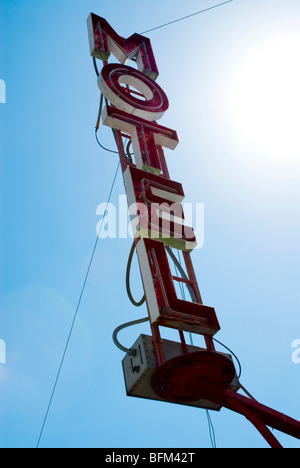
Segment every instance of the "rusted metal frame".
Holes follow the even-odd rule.
[[[197,280],[192,261],[190,253],[188,252],[183,251],[183,256],[188,276],[192,286],[198,303],[202,305],[203,305],[203,303],[198,284]]]
[[[185,354],[188,353],[188,349],[187,347],[185,338],[182,330],[179,330],[179,334],[182,346],[183,351]],[[193,281],[183,278],[175,276],[172,276],[173,280],[190,285],[194,284],[193,283]]]
[[[162,170],[162,175],[167,178],[170,179],[170,176],[166,161],[165,155],[164,152],[163,147],[159,146],[157,146],[159,158]]]
[[[193,281],[185,279],[185,278],[174,276],[172,276],[173,280],[175,280],[175,281],[191,285],[193,284]]]
[[[157,365],[159,367],[166,362],[163,346],[163,341],[162,341],[158,325],[151,324],[152,339]]]
[[[159,367],[166,361],[163,347],[163,343],[160,335],[159,326],[151,324],[151,329],[153,346],[154,348],[157,365]],[[116,129],[112,129],[113,134],[118,148],[122,173],[124,173],[129,165],[126,156],[123,143],[122,136],[124,136],[122,132]],[[150,318],[149,309],[148,314]],[[166,161],[163,159],[164,163]],[[148,304],[147,307],[148,310]]]
[[[183,256],[189,280],[191,281],[191,284],[195,294],[197,300],[199,304],[203,304],[203,303],[196,276],[195,272],[190,253],[188,252],[184,252],[183,250]],[[206,347],[208,351],[215,351],[215,348],[212,336],[204,335],[203,334],[206,346]]]
[[[165,362],[165,358],[163,349],[163,345],[158,325],[151,325],[151,329],[153,338],[153,344],[156,356],[157,366],[161,365]],[[183,252],[184,258],[189,279],[188,283],[192,285],[194,292],[199,303],[203,304],[197,281],[192,262],[190,256],[187,252]],[[126,137],[128,136],[116,129],[112,129],[116,143],[118,148],[122,173],[124,173],[129,164],[126,157],[122,137]],[[162,169],[162,175],[170,180],[170,176],[163,149],[160,145],[158,151]],[[204,335],[206,346],[209,351],[215,351],[214,345],[211,337]],[[184,354],[188,352],[186,343],[183,332],[179,329],[179,336]],[[185,282],[187,280],[181,279],[178,280]],[[108,63],[103,61],[103,65]]]
[[[186,342],[183,331],[181,330],[179,330],[179,335],[182,347],[183,353],[186,354],[188,353],[188,350]]]

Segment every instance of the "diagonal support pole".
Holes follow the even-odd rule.
[[[257,429],[267,441],[272,448],[282,448],[281,445],[268,428],[270,427],[300,440],[300,421],[294,419],[284,414],[262,404],[253,399],[230,390],[224,390],[206,382],[203,382],[201,397],[220,405],[245,416]]]
[[[230,409],[243,414],[254,424],[259,421],[266,426],[271,427],[293,437],[300,439],[300,421],[294,419],[284,414],[266,406],[254,400],[237,393],[227,390],[225,392],[226,396],[223,405]],[[240,412],[238,408],[240,408]]]
[[[283,448],[282,446],[272,433],[259,417],[248,408],[245,404],[241,403],[238,399],[230,398],[228,401],[234,410],[240,414],[244,415],[254,426],[260,433],[268,443],[271,448]]]

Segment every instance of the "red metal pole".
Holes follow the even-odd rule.
[[[203,381],[201,391],[201,397],[209,400],[229,409],[243,415],[249,419],[265,438],[271,446],[280,447],[279,443],[269,431],[266,426],[270,427],[293,437],[300,439],[300,421],[293,419],[286,415],[264,405],[253,399],[252,399],[228,389],[223,390],[215,386]]]
[[[266,406],[254,400],[237,393],[227,390],[226,392],[226,398],[224,406],[240,413],[242,412],[238,409],[238,405],[242,405],[247,411],[248,416],[250,413],[260,420],[267,426],[271,427],[296,438],[300,439],[300,421],[294,419],[284,414]],[[244,412],[241,413],[246,415]]]
[[[272,448],[283,448],[283,447],[268,428],[266,426],[261,419],[244,404],[237,399],[230,398],[230,403],[233,409],[240,414],[244,415],[254,426],[261,434],[271,447]]]
[[[192,283],[191,283],[197,300],[199,304],[203,304],[203,303],[196,276],[190,253],[186,252],[183,251],[183,256],[185,263],[187,271],[188,276]],[[206,345],[208,351],[215,351],[215,348],[212,337],[204,334],[204,338]]]
[[[155,353],[155,355],[158,368],[159,367],[166,361],[164,352],[163,347],[163,345],[159,330],[159,326],[151,324],[152,337],[152,341]]]
[[[188,353],[188,350],[184,335],[183,331],[181,330],[179,330],[179,334],[181,342],[183,353],[186,354]]]

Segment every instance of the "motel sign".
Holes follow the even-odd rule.
[[[180,182],[171,180],[163,148],[175,150],[179,142],[177,132],[158,123],[169,107],[167,95],[156,81],[159,74],[150,39],[136,33],[128,38],[120,37],[105,19],[92,13],[87,17],[90,51],[95,64],[96,59],[101,60],[104,66],[98,74],[98,85],[106,104],[102,114],[103,124],[111,127],[118,147],[125,189],[129,206],[136,205],[141,207],[133,221],[134,241],[142,279],[151,331],[151,335],[140,335],[122,361],[127,395],[209,409],[217,411],[224,407],[243,415],[253,424],[272,447],[282,447],[267,425],[300,439],[300,423],[237,392],[242,387],[238,379],[232,358],[229,354],[217,352],[214,345],[214,336],[221,328],[214,308],[203,304],[191,256],[198,243],[193,227],[186,225],[182,203],[186,195]],[[204,336],[205,349],[188,345],[185,340],[184,331]],[[179,333],[179,342],[161,339],[160,327],[176,328]],[[184,269],[177,264],[181,276],[172,274],[170,261],[175,262],[174,250],[180,250],[184,259]],[[190,300],[177,296],[175,283],[184,284],[190,293]],[[124,139],[132,145],[134,158],[129,158],[124,148]],[[117,59],[117,63],[107,63],[111,54]],[[130,61],[133,66],[126,65]]]

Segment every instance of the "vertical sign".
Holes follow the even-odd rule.
[[[92,57],[103,60],[104,65],[98,78],[98,86],[107,103],[103,113],[103,123],[131,140],[134,154],[134,161],[123,160],[123,176],[132,223],[133,232],[137,243],[137,252],[147,303],[150,321],[153,326],[164,326],[201,334],[212,337],[220,328],[214,309],[202,304],[189,253],[196,247],[197,242],[193,228],[186,225],[182,204],[184,193],[182,185],[169,177],[164,155],[164,147],[174,150],[180,141],[175,130],[160,125],[156,122],[162,117],[169,107],[168,99],[164,91],[156,82],[158,71],[151,44],[149,39],[138,34],[134,34],[126,39],[118,35],[111,27],[104,18],[91,14],[88,19],[90,50]],[[188,282],[199,302],[185,300],[178,298],[166,250],[169,246],[183,251],[190,274]],[[117,58],[120,63],[106,63],[111,53]],[[137,69],[124,64],[129,60],[133,60],[136,64]]]

